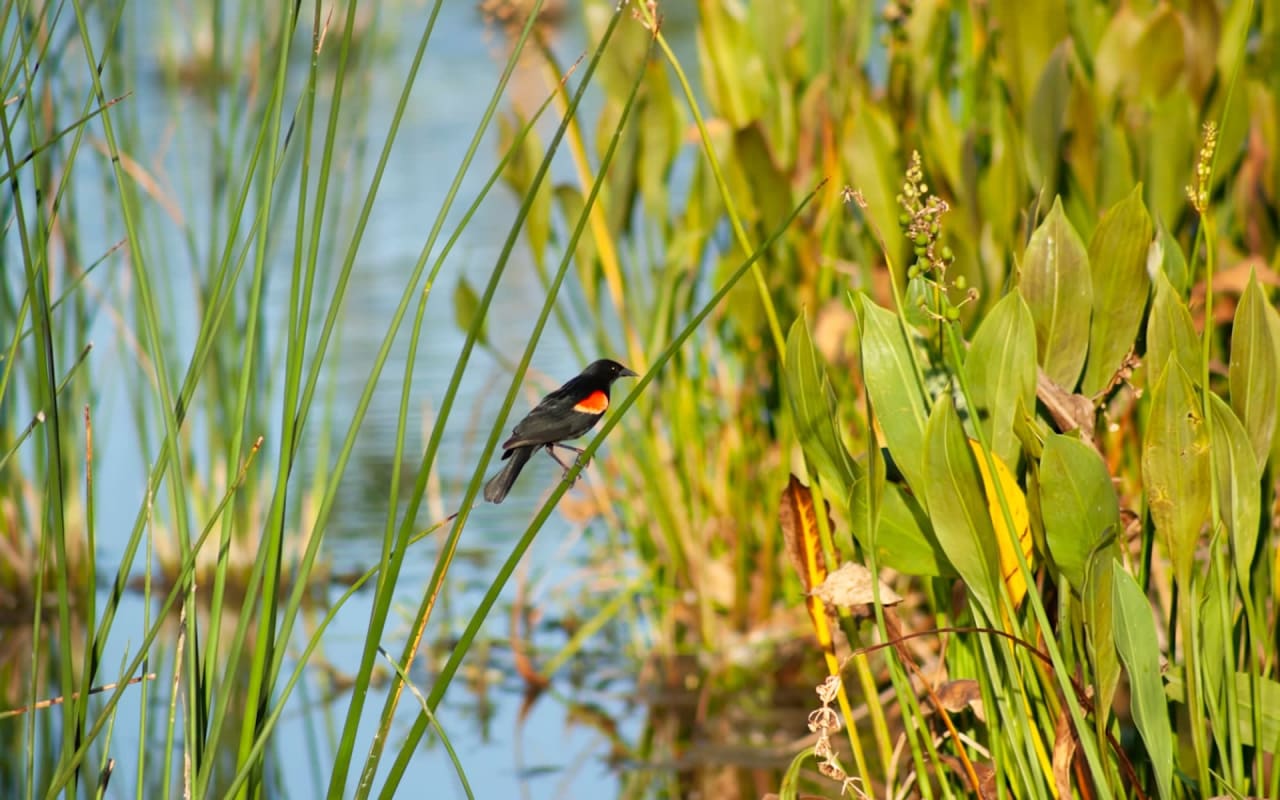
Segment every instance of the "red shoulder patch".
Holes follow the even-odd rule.
[[[609,398],[603,391],[597,390],[592,392],[573,406],[574,410],[584,413],[593,414],[601,414],[605,412],[609,405]]]

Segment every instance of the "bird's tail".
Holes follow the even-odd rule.
[[[487,482],[484,488],[484,497],[487,501],[497,504],[504,500],[522,469],[531,457],[536,448],[529,446],[511,449],[509,460],[502,470]]]

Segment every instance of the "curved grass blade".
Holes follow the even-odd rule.
[[[1146,596],[1136,582],[1117,561],[1113,561],[1112,584],[1117,649],[1130,679],[1132,711],[1134,722],[1146,746],[1156,781],[1160,797],[1166,800],[1173,797],[1172,785],[1174,762],[1173,740],[1159,659],[1160,648],[1150,605]]]

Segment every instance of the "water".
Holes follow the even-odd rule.
[[[501,39],[485,28],[472,3],[448,2],[444,6],[358,256],[337,363],[334,417],[348,420],[390,316],[502,65]],[[504,652],[476,674],[492,684],[481,692],[459,674],[438,713],[477,797],[604,797],[618,791],[616,771],[607,764],[608,738],[593,728],[570,722],[561,682],[521,720],[520,685]],[[114,377],[131,374],[134,357],[122,327],[109,315],[98,317],[94,369],[104,388],[94,403],[100,568],[112,575],[143,497],[149,454],[140,451],[127,387]],[[387,510],[384,505],[396,434],[394,426],[407,347],[402,335],[385,371],[344,482],[324,552],[338,568],[360,568],[376,562]],[[411,380],[413,409],[427,417],[438,407],[463,341],[452,321],[451,293],[460,277],[483,286],[517,210],[510,193],[501,188],[492,195],[441,273]],[[208,133],[200,126],[210,107],[191,93],[177,98],[177,120],[149,52],[138,66],[134,96],[141,118],[158,122],[143,135],[155,147],[147,155],[193,230],[206,231]],[[504,505],[477,508],[463,541],[474,556],[455,565],[453,589],[428,628],[428,638],[461,629],[491,575],[555,478],[552,466],[534,464]],[[270,764],[283,796],[318,797],[327,784],[333,749],[350,696],[345,692],[326,702],[310,669],[274,736]],[[479,351],[470,364],[437,464],[447,511],[459,500],[479,454],[475,434],[490,425],[508,377],[488,354]],[[383,137],[427,10],[411,6],[383,10],[403,17],[383,26],[391,33],[368,85],[368,136],[377,144]],[[534,320],[527,299],[542,295],[523,243],[517,249],[491,311],[490,335],[498,350],[518,358]],[[562,541],[576,529],[558,518],[541,535],[528,556],[535,591],[567,581],[580,567],[587,549],[580,539],[566,550]],[[369,596],[361,594],[348,603],[324,637],[324,657],[339,674],[355,673],[369,615]],[[392,654],[402,649],[408,622],[435,561],[434,544],[418,544],[399,579],[400,614],[393,614],[383,643]],[[421,747],[402,784],[404,796],[461,796],[453,767],[438,744]],[[131,797],[136,778],[128,753],[136,750],[139,691],[126,694],[110,750],[119,760],[111,794]],[[136,648],[146,614],[141,597],[130,594],[122,604],[102,663],[115,666]],[[581,368],[568,346],[550,327],[533,361],[533,369],[560,381]],[[553,45],[562,63],[569,64],[585,47],[580,12],[571,7]],[[634,741],[641,725],[617,693],[582,697],[618,718],[621,738]],[[495,162],[496,141],[490,134],[462,191],[460,207],[470,201]],[[127,290],[127,266],[118,259],[94,278],[102,295],[119,303]],[[151,231],[152,262],[185,252],[185,241],[172,229]],[[409,696],[402,700],[382,774],[416,714],[417,704]],[[287,262],[275,265],[267,320],[277,323],[287,288]],[[356,753],[366,753],[385,689],[374,689],[368,701]],[[425,445],[425,425],[410,427],[405,447],[409,483]],[[496,642],[507,641],[509,620],[502,610],[515,597],[510,587],[486,627]],[[106,219],[84,234],[101,250],[123,234]],[[176,270],[169,278],[175,298],[190,297],[187,270]],[[194,334],[177,313],[173,335],[187,353]],[[171,35],[137,5],[130,24],[156,26],[156,36]],[[683,57],[692,46],[675,19],[669,28]],[[423,688],[431,683],[422,659],[413,676]],[[285,208],[276,219],[291,231],[294,211]],[[361,195],[368,179],[368,168],[353,177]],[[201,441],[202,420],[193,418],[194,441]],[[164,702],[168,689],[157,689],[151,702]],[[169,666],[152,663],[164,680]],[[145,744],[154,753],[162,741]]]

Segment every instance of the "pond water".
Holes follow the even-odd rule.
[[[472,2],[445,2],[357,261],[336,368],[335,420],[348,420],[386,326],[505,59],[501,39],[481,18]],[[574,702],[592,703],[619,724],[617,736],[634,741],[642,724],[621,680],[592,695],[554,682],[551,692],[521,719],[521,685],[500,645],[497,656],[455,680],[438,713],[477,797],[608,797],[620,789],[616,769],[608,764],[610,738],[597,727],[572,721]],[[115,321],[103,314],[94,328],[94,372],[104,383],[94,407],[100,572],[113,575],[144,492],[148,453],[140,453],[129,391],[116,380],[133,356]],[[343,486],[325,544],[327,556],[339,571],[361,569],[377,561],[386,514],[386,486],[393,464],[396,415],[407,347],[402,336],[383,377]],[[492,195],[441,273],[412,379],[413,405],[425,420],[439,404],[463,340],[453,323],[452,291],[460,277],[482,286],[517,210],[512,195],[501,188]],[[167,98],[154,60],[158,50],[141,55],[132,98],[142,119],[156,120],[143,134],[167,172],[187,220],[208,216],[198,203],[207,195],[208,132],[199,125],[208,103],[192,94]],[[453,570],[453,583],[426,636],[443,641],[465,623],[499,561],[525,526],[557,473],[550,466],[532,466],[504,505],[478,507],[463,538],[467,556]],[[281,796],[314,798],[324,792],[349,693],[326,699],[309,676],[276,732],[270,764]],[[437,464],[444,506],[458,502],[478,456],[477,430],[489,426],[508,381],[501,366],[484,351],[474,355]],[[383,15],[381,41],[368,91],[367,131],[376,146],[388,124],[428,10],[421,4],[390,4]],[[490,335],[497,349],[509,358],[518,357],[534,319],[527,298],[542,296],[528,253],[518,249],[491,310]],[[568,521],[554,517],[527,557],[535,592],[545,596],[580,572],[588,547]],[[357,594],[325,635],[323,656],[337,674],[355,673],[372,597]],[[416,547],[399,578],[400,613],[391,619],[384,647],[398,654],[436,556],[430,539]],[[454,770],[438,743],[423,744],[402,784],[402,797],[461,797]],[[110,795],[133,797],[137,781],[127,754],[147,744],[136,742],[139,692],[126,694],[110,751],[119,759]],[[116,664],[137,645],[146,612],[140,595],[123,601],[103,663]],[[533,360],[533,369],[558,381],[582,366],[551,327]],[[562,63],[571,63],[586,47],[580,10],[571,3],[552,45]],[[694,63],[691,11],[675,11],[665,30],[687,65]],[[496,162],[496,135],[489,135],[461,193],[465,207]],[[181,12],[160,22],[138,3],[129,21],[163,37],[182,24]],[[367,705],[356,753],[366,752],[384,694],[375,688]],[[487,625],[494,642],[508,641],[511,586]],[[187,247],[180,234],[152,231],[153,261]],[[404,468],[414,470],[426,443],[427,423],[409,431]],[[416,715],[416,702],[406,697],[392,731],[391,755]],[[289,264],[276,264],[270,302],[284,304]],[[116,273],[96,276],[105,292],[128,274],[125,264],[115,263]],[[172,274],[174,297],[183,297],[190,274],[180,268]],[[105,244],[124,235],[105,221],[99,237]],[[366,158],[363,173],[352,177],[363,192],[374,159]],[[424,687],[431,682],[421,659],[413,677]],[[167,333],[185,342],[195,331],[179,327]],[[607,667],[622,677],[635,666],[615,663]],[[294,213],[288,208],[277,219],[292,227]],[[152,702],[163,703],[168,691],[157,690]],[[163,679],[168,665],[151,664]]]

